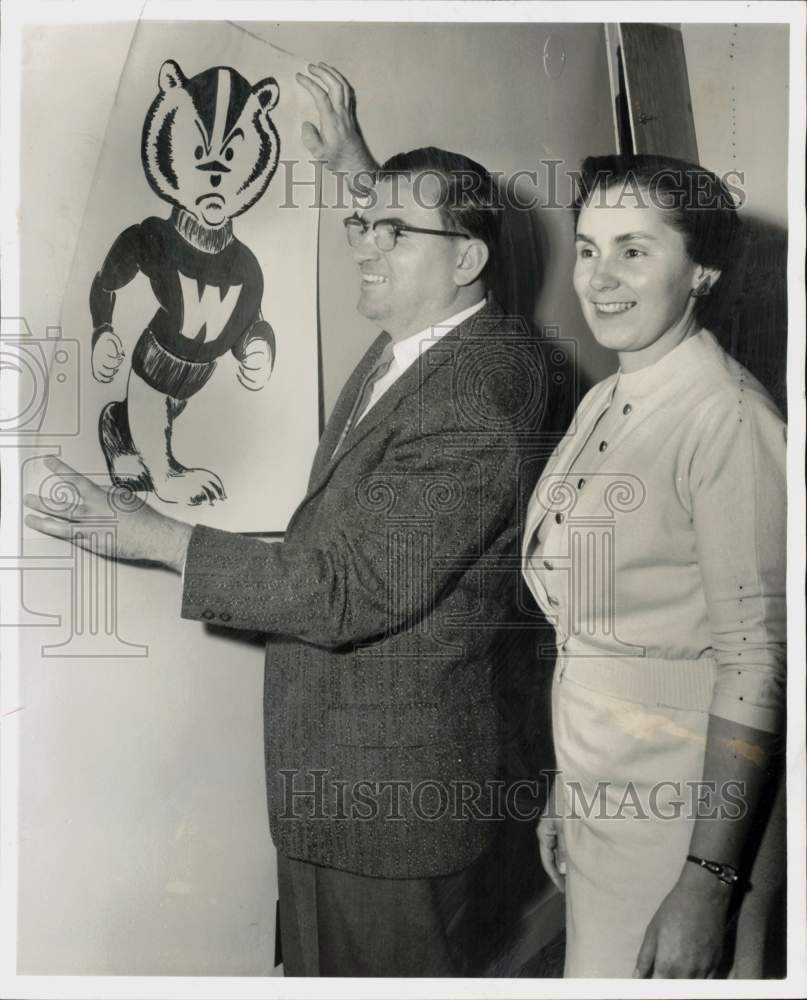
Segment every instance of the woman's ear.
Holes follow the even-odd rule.
[[[471,238],[466,240],[459,251],[454,277],[455,283],[462,286],[467,286],[477,279],[481,274],[490,256],[489,249],[483,240]]]
[[[721,276],[721,269],[699,266],[695,273],[691,295],[696,298],[708,295]]]

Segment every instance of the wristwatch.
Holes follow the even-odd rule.
[[[739,875],[736,869],[731,865],[708,860],[689,854],[685,860],[696,864],[712,873],[722,882],[727,885],[733,885],[738,881]]]

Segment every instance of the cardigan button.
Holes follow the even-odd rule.
[[[581,490],[584,486],[586,481],[585,478],[580,478],[578,481],[577,486],[578,490]]]
[[[599,445],[599,452],[603,452],[607,449],[607,445],[608,446],[606,441],[601,441]]]
[[[215,617],[215,613],[211,610],[207,609],[202,612],[202,617],[206,620],[211,620]]]
[[[550,571],[554,568],[552,563],[548,560],[543,560],[543,564],[544,568]]]
[[[554,607],[558,607],[560,603],[559,599],[552,595],[548,595],[548,600],[550,605]]]
[[[625,415],[629,415],[632,411],[632,406],[630,403],[626,403],[624,407],[623,408],[623,414]]]
[[[228,622],[231,620],[231,616],[228,612],[224,612],[219,615],[219,619],[224,622]]]
[[[563,519],[563,514],[559,512],[558,511],[555,515],[555,520],[558,524],[562,523]]]

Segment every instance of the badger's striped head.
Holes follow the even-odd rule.
[[[279,137],[269,115],[278,98],[278,86],[274,78],[267,78],[252,86],[237,72],[229,67],[211,67],[188,80],[176,62],[169,60],[160,68],[159,91],[145,118],[141,150],[144,169],[150,185],[160,197],[187,210],[208,226],[218,226],[249,208],[263,193],[276,169],[279,152]]]

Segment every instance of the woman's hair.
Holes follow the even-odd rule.
[[[696,164],[675,158],[648,154],[589,156],[583,162],[577,178],[577,190],[573,208],[576,227],[581,208],[588,203],[596,204],[599,192],[616,187],[621,188],[625,206],[648,204],[663,209],[670,226],[680,232],[684,239],[687,253],[693,263],[722,270],[732,259],[738,239],[739,222],[736,205],[728,186],[713,173]]]
[[[624,205],[635,206],[642,197],[643,203],[655,204],[664,209],[667,223],[682,234],[687,254],[694,263],[721,270],[721,278],[710,295],[697,298],[694,315],[698,322],[717,336],[723,347],[762,381],[785,414],[786,410],[785,368],[787,331],[786,232],[748,216],[741,224],[733,193],[741,194],[702,166],[676,158],[647,154],[591,156],[584,160],[577,178],[577,192],[573,208],[575,227],[583,205],[596,202],[603,190],[618,186],[624,193]]]

